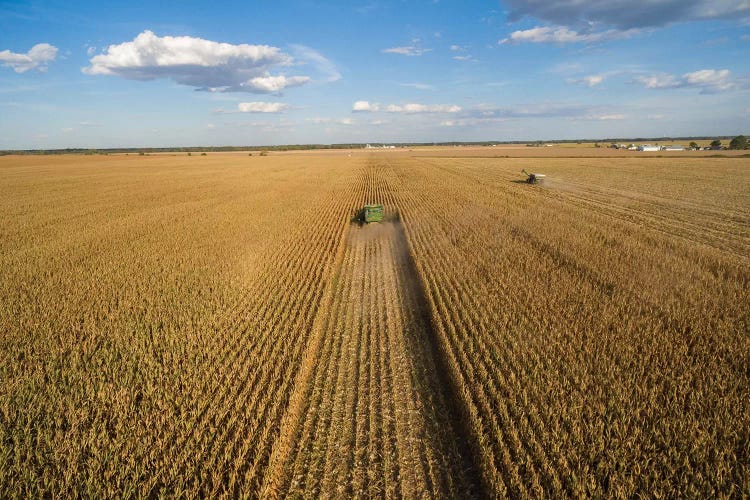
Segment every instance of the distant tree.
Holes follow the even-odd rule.
[[[719,139],[715,139],[710,143],[710,147],[715,148],[721,147],[721,142]]]
[[[248,153],[248,156],[253,156],[252,153]]]
[[[729,149],[738,150],[743,150],[747,148],[747,138],[743,135],[739,135],[730,141]]]
[[[202,152],[201,155],[202,156],[207,156],[207,153],[206,152]]]
[[[693,142],[690,142],[689,147],[692,149],[698,149],[699,147],[699,146],[695,141],[691,141]]]
[[[187,156],[192,156],[192,154],[193,153],[189,152],[188,151]]]
[[[262,151],[261,149],[260,156],[268,156],[268,151],[267,149],[263,149]]]

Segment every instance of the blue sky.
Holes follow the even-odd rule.
[[[87,147],[125,147],[360,142],[513,140],[705,135],[750,133],[750,3],[746,0],[640,0],[366,1],[360,2],[283,0],[274,2],[30,2],[0,1],[0,149]]]

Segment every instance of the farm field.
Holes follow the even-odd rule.
[[[417,148],[412,151],[271,153],[267,158],[234,154],[125,156],[6,156],[0,162],[0,497],[76,496],[425,497],[551,497],[580,496],[743,497],[750,491],[750,158],[687,154],[648,156],[568,147],[557,157],[546,147],[542,158],[495,148]],[[371,201],[385,205],[385,223],[360,226],[350,221],[355,210]],[[547,174],[545,186],[523,184],[522,168]]]

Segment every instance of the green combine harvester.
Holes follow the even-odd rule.
[[[381,222],[383,219],[383,208],[382,204],[370,204],[364,206],[364,223]]]

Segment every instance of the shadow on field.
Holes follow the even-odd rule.
[[[394,258],[399,271],[400,293],[403,297],[404,304],[412,309],[418,333],[410,336],[412,343],[409,347],[415,359],[424,359],[424,388],[431,393],[434,408],[427,417],[433,419],[441,428],[440,437],[451,442],[444,442],[439,444],[452,459],[457,461],[455,467],[462,472],[469,489],[463,493],[463,498],[484,498],[486,490],[474,461],[472,450],[478,444],[472,441],[472,432],[468,425],[470,421],[459,398],[459,390],[449,377],[450,369],[447,355],[442,349],[437,329],[434,323],[425,286],[408,243],[408,236],[397,212],[389,225],[392,233]]]

